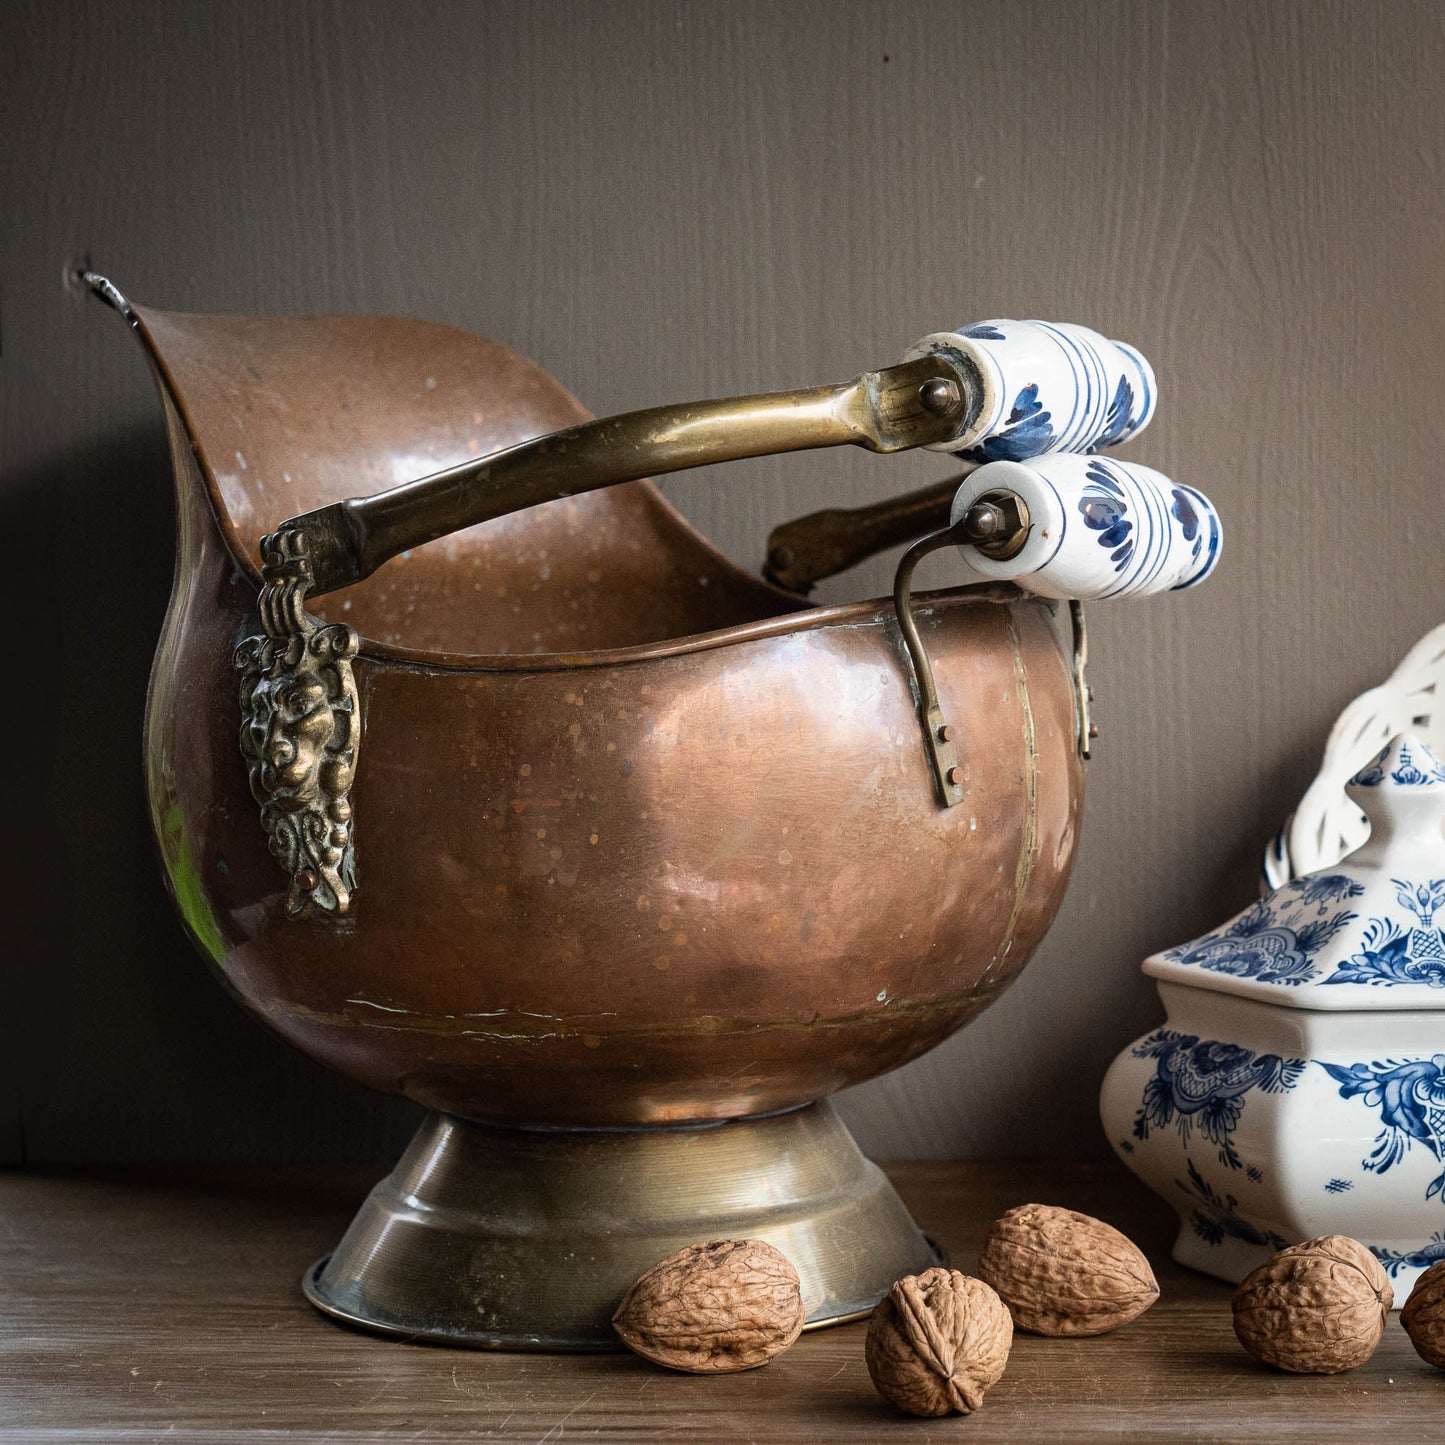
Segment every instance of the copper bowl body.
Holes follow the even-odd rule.
[[[511,351],[449,328],[407,321],[193,317],[138,312],[168,414],[180,517],[176,584],[152,679],[145,737],[150,806],[169,884],[193,937],[237,996],[300,1049],[362,1082],[473,1121],[605,1127],[723,1119],[788,1108],[889,1071],[934,1046],[983,1008],[1018,973],[1053,918],[1069,874],[1083,793],[1069,655],[1048,604],[1000,592],[957,591],[921,598],[920,616],[945,711],[958,730],[967,799],[950,810],[938,804],[923,747],[916,701],[891,602],[817,609],[733,567],[643,482],[533,509],[427,546],[314,609],[361,631],[362,747],[353,794],[359,887],[349,916],[286,917],[286,876],[269,855],[237,744],[236,642],[257,631],[257,539],[284,517],[570,424],[586,414],[559,386]]]

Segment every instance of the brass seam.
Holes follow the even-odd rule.
[[[984,975],[985,980],[996,965],[1000,964],[1011,949],[1025,894],[1031,877],[1037,846],[1037,800],[1038,786],[1035,725],[1018,633],[1011,614],[1005,610],[1004,617],[1008,631],[1015,678],[1023,719],[1023,732],[1025,747],[1025,780],[1027,801],[1022,846],[1015,873],[1014,899],[1001,942]]]

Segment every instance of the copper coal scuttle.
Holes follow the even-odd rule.
[[[88,277],[133,326],[154,369],[169,430],[180,525],[175,586],[152,674],[145,738],[149,804],[172,895],[194,941],[243,1003],[311,1057],[431,1110],[411,1146],[304,1288],[321,1310],[382,1331],[485,1347],[604,1348],[614,1303],[645,1266],[696,1239],[757,1236],[778,1245],[799,1270],[811,1325],[853,1318],[935,1256],[879,1170],[862,1156],[825,1097],[916,1058],[981,1011],[1021,969],[1061,902],[1077,837],[1089,727],[1078,599],[1190,586],[1218,556],[1219,519],[1198,492],[1100,452],[1134,434],[1153,413],[1154,377],[1138,352],[1078,327],[1000,320],[924,339],[903,362],[836,387],[670,407],[595,422],[560,385],[508,348],[437,324],[357,317],[264,318],[169,314],[129,304],[104,277]],[[645,477],[707,463],[849,442],[885,453],[926,445],[962,458],[962,476],[876,508],[818,513],[775,532],[766,579],[741,571],[688,526]],[[817,578],[907,539],[893,599],[817,608],[803,594]],[[968,559],[968,585],[913,597],[914,564],[947,543]]]

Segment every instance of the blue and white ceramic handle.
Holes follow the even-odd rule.
[[[1058,452],[1086,452],[1122,443],[1146,427],[1155,410],[1157,391],[1152,367],[1136,349],[1080,325],[999,319],[927,336],[910,349],[907,359],[942,352],[977,380],[982,400],[963,431],[950,441],[932,444],[930,449],[948,452],[970,461],[1022,460]]]
[[[1009,581],[1043,596],[1086,600],[1157,593],[1191,587],[1211,573],[1221,553],[1222,531],[1218,513],[1207,497],[1147,467],[1100,456],[1057,454],[1035,457],[1030,462],[996,461],[974,470],[956,494],[950,519],[956,525],[987,492],[1010,492],[1028,507],[1028,534],[1019,552],[1005,560],[992,558],[970,545],[959,548],[970,569],[981,578]]]

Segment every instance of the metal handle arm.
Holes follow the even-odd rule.
[[[980,405],[977,383],[948,357],[934,354],[861,376],[836,386],[650,409],[580,425],[370,496],[346,500],[286,521],[262,546],[268,553],[283,532],[307,561],[306,592],[313,597],[358,582],[396,554],[466,527],[537,504],[628,481],[717,462],[796,450],[851,444],[886,454],[956,436]]]
[[[879,553],[948,526],[952,502],[962,482],[979,465],[974,462],[945,480],[914,491],[856,508],[830,508],[811,513],[779,525],[769,534],[764,575],[775,584],[805,594],[820,581],[845,571]]]

